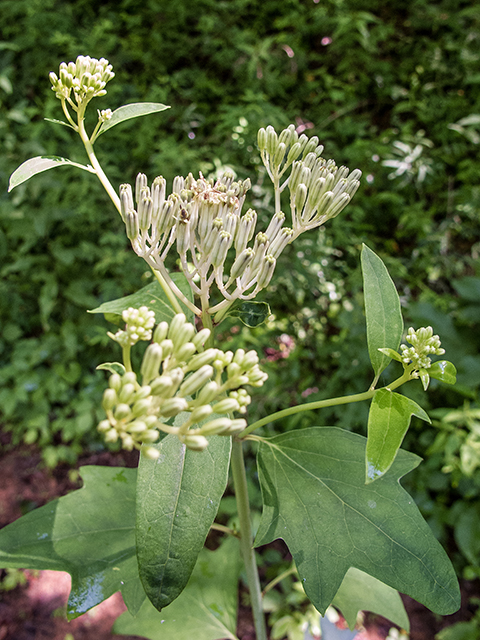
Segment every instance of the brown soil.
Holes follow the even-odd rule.
[[[116,594],[78,619],[68,622],[65,613],[70,584],[70,575],[60,572],[42,571],[38,572],[27,572],[27,583],[10,591],[0,591],[0,640],[138,640],[138,636],[123,636],[112,634],[110,629],[115,619],[126,609],[120,594]],[[39,452],[33,447],[23,446],[3,453],[0,457],[0,528],[10,523],[28,511],[81,486],[81,482],[73,470],[63,465],[51,471],[42,466]],[[462,584],[462,609],[452,616],[440,618],[409,598],[404,599],[411,623],[411,640],[434,640],[434,636],[441,628],[462,620],[469,620],[472,615],[468,602],[470,597],[480,595],[480,586],[478,582]],[[81,459],[77,465],[137,466],[137,454],[124,452],[117,454],[105,453],[88,455]],[[357,636],[358,640],[385,640],[391,625],[384,619],[369,615],[365,622],[366,630]],[[253,626],[249,613],[240,608],[238,636],[241,640],[254,640]],[[5,573],[0,571],[0,578]]]

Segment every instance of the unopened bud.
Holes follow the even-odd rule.
[[[134,403],[132,407],[132,413],[135,418],[146,415],[151,405],[151,401],[147,399],[141,399]]]
[[[252,261],[254,256],[254,252],[252,248],[245,248],[236,259],[231,268],[230,273],[230,278],[235,279],[241,277],[245,271]]]
[[[229,413],[235,411],[239,411],[240,407],[239,403],[233,398],[228,397],[222,400],[217,403],[213,406],[213,412],[218,414]]]
[[[264,128],[260,128],[257,135],[257,141],[258,147],[261,152],[265,150],[267,145],[267,136],[266,132]],[[56,84],[53,81],[52,79],[52,84]],[[50,74],[50,76],[54,75],[56,74]]]
[[[159,344],[153,342],[146,349],[142,362],[140,371],[143,378],[143,384],[147,384],[158,375],[163,356],[163,351]]]
[[[181,438],[182,442],[185,444],[188,449],[201,452],[208,446],[208,440],[204,437],[200,435],[189,435],[187,434]]]
[[[131,415],[131,411],[129,405],[124,403],[122,403],[117,405],[116,410],[115,408],[114,416],[116,420],[122,420],[130,416]]]
[[[174,356],[178,364],[179,363],[184,362],[188,362],[191,357],[197,351],[195,346],[192,342],[188,342],[183,344],[180,348],[174,351]]]
[[[139,234],[139,229],[138,218],[137,213],[133,210],[126,212],[125,217],[126,233],[128,238],[132,241],[136,240]]]
[[[202,328],[198,333],[194,335],[191,341],[199,351],[203,346],[210,336],[211,332],[208,328]]]
[[[190,358],[186,369],[186,373],[200,369],[203,366],[207,364],[211,364],[217,355],[217,349],[211,348],[205,351]]]
[[[112,409],[118,401],[117,394],[115,390],[111,388],[109,388],[104,391],[102,405],[105,411],[108,411]]]
[[[211,415],[213,412],[212,406],[208,404],[206,405],[202,405],[194,409],[191,413],[190,420],[195,424],[201,422]]]
[[[142,195],[142,190],[146,188],[147,188],[147,177],[144,173],[139,173],[136,178],[135,189],[135,200],[137,204],[139,203]]]
[[[135,372],[128,372],[123,375],[122,380],[122,385],[131,384],[135,385],[136,381],[136,376]]]
[[[201,405],[208,404],[214,400],[218,396],[220,388],[216,381],[211,381],[206,384],[199,392],[197,399],[198,404]]]
[[[181,385],[178,392],[183,396],[190,396],[206,384],[212,376],[214,372],[212,365],[205,365],[191,374]]]
[[[222,432],[227,429],[231,426],[232,420],[228,418],[218,418],[204,424],[201,428],[201,434],[207,436],[216,435]]]
[[[166,375],[162,375],[154,379],[150,384],[151,390],[152,395],[160,397],[167,397],[173,385],[173,383],[170,377]]]
[[[182,313],[176,314],[170,323],[168,334],[168,339],[172,340],[174,344],[175,343],[178,335],[181,331],[186,321],[186,316]]]
[[[276,260],[271,254],[266,255],[260,268],[259,273],[257,279],[257,285],[259,289],[265,288],[269,283],[273,275],[275,268],[276,264]]]
[[[156,460],[160,457],[160,452],[156,449],[152,447],[144,446],[141,450],[142,455],[146,458],[152,460]]]
[[[111,427],[109,420],[103,420],[98,424],[97,429],[98,431],[104,433],[108,431]]]
[[[174,345],[173,341],[169,339],[165,339],[160,342],[160,345],[163,351],[163,356],[165,360],[168,357],[173,353]]]
[[[165,400],[162,404],[160,410],[160,414],[164,417],[169,418],[177,415],[181,412],[186,410],[188,406],[187,401],[183,398],[178,397],[174,397]]]
[[[286,147],[285,143],[281,142],[280,142],[275,153],[273,160],[273,165],[278,168],[279,168],[283,161],[285,156],[286,148]]]
[[[122,388],[119,394],[119,402],[124,403],[128,404],[132,401],[135,394],[135,386],[132,384],[125,384]]]
[[[295,142],[291,147],[288,153],[286,163],[288,165],[295,161],[298,158],[302,151],[302,147],[300,143],[299,142]]]
[[[113,428],[108,431],[105,434],[104,438],[106,443],[113,443],[117,441],[118,439],[118,433],[116,429]]]
[[[122,384],[122,380],[120,375],[115,373],[110,376],[109,381],[109,387],[114,390],[118,392],[120,389]]]
[[[272,159],[276,153],[278,142],[278,137],[273,127],[269,125],[266,130],[267,140],[266,145],[266,149],[269,154]]]
[[[282,211],[278,211],[280,212],[275,213],[272,218],[269,224],[265,233],[270,243],[274,240],[282,227],[285,220],[285,215]]]

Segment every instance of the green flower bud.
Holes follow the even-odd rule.
[[[135,386],[132,384],[127,384],[122,387],[122,388],[119,394],[119,399],[120,403],[124,403],[126,404],[130,403],[133,399],[135,395]]]
[[[130,451],[133,449],[134,445],[134,441],[132,437],[128,434],[122,434],[122,448],[126,450]]]
[[[281,142],[280,142],[275,153],[273,160],[273,165],[278,168],[279,168],[283,161],[285,156],[286,151],[286,147],[285,143]]]
[[[151,390],[152,395],[160,397],[168,397],[168,396],[173,385],[172,379],[168,375],[163,375],[154,379],[150,384]]]
[[[184,398],[174,397],[165,400],[162,404],[160,410],[160,415],[167,418],[173,417],[184,411],[188,408],[188,403]]]
[[[276,263],[276,259],[272,255],[268,254],[265,257],[260,267],[259,272],[257,279],[257,285],[259,289],[263,289],[268,285],[273,275],[275,269]]]
[[[133,372],[128,372],[123,375],[122,380],[122,385],[131,384],[135,385],[136,383],[136,374]]]
[[[230,271],[230,278],[235,279],[241,277],[245,272],[247,268],[251,263],[254,256],[254,252],[252,248],[246,248],[240,253],[234,262]]]
[[[190,396],[206,384],[212,376],[214,372],[212,365],[204,365],[196,371],[189,375],[181,385],[178,392],[183,396]]]
[[[218,236],[217,240],[212,249],[211,256],[211,262],[214,267],[218,267],[222,265],[225,260],[229,247],[230,248],[233,239],[231,234],[226,231],[221,231]]]
[[[257,218],[257,214],[255,210],[249,209],[242,217],[239,222],[235,239],[235,249],[237,254],[243,251],[253,236],[255,229]]]
[[[109,387],[117,392],[120,390],[122,383],[122,379],[120,375],[115,373],[110,376],[109,381]]]
[[[98,424],[97,429],[98,431],[104,433],[108,431],[111,427],[109,420],[103,420]]]
[[[175,343],[179,334],[183,329],[183,327],[186,322],[186,318],[184,314],[180,313],[181,314],[176,314],[170,323],[168,334],[168,339],[172,340],[173,343]]]
[[[187,434],[180,439],[185,444],[188,449],[201,452],[208,446],[208,440],[204,437],[200,435],[189,435]]]
[[[295,193],[295,207],[297,212],[301,212],[307,199],[307,195],[308,191],[306,185],[301,182],[297,187]]]
[[[146,350],[143,358],[140,371],[143,378],[143,383],[146,384],[148,383],[159,374],[159,370],[163,357],[163,351],[160,345],[155,342],[149,345]]]
[[[275,258],[277,258],[281,253],[286,246],[286,245],[290,243],[293,237],[294,233],[292,229],[285,227],[281,231],[276,237],[271,244],[269,248],[269,254]]]
[[[191,357],[196,351],[195,345],[191,342],[186,342],[188,343],[182,345],[178,350],[174,351],[174,356],[178,364],[179,363],[184,362],[188,362]]]
[[[204,346],[205,342],[207,341],[210,336],[211,332],[208,328],[203,328],[203,329],[198,332],[198,333],[194,335],[191,341],[195,346],[197,350],[201,350],[199,349]]]
[[[190,358],[187,366],[185,372],[186,373],[200,369],[203,365],[210,364],[217,356],[217,349],[211,348],[205,351]]]
[[[267,140],[266,145],[266,149],[269,154],[271,158],[275,155],[277,149],[278,143],[278,137],[273,127],[269,125],[266,130]]]
[[[225,435],[236,435],[240,433],[246,428],[247,424],[246,420],[244,419],[235,419],[231,421],[231,425],[230,426],[226,432]]]
[[[213,409],[212,409],[211,405],[207,404],[208,405],[202,405],[194,409],[191,413],[190,419],[192,423],[197,424],[201,422],[213,413]]]
[[[116,420],[123,420],[129,417],[131,414],[130,406],[129,405],[125,403],[120,403],[122,404],[118,404],[114,412],[114,416]]]
[[[186,322],[178,331],[176,335],[174,349],[174,356],[179,348],[186,343],[192,344],[190,341],[194,335],[195,331],[193,324]]]
[[[282,227],[285,220],[285,215],[281,210],[273,215],[265,233],[270,243],[274,240]]]
[[[258,354],[253,350],[249,350],[245,355],[243,359],[242,365],[245,371],[246,370],[247,371],[251,369],[254,365],[258,364],[259,360]]]
[[[267,136],[266,132],[264,128],[260,128],[257,135],[257,141],[258,147],[261,152],[265,150],[267,145]]]
[[[232,378],[240,374],[242,367],[238,364],[235,362],[233,362],[227,366],[227,373],[229,378]]]
[[[117,430],[112,428],[108,431],[105,434],[104,438],[106,443],[115,443],[118,439],[118,434]]]
[[[151,388],[149,385],[145,385],[141,387],[136,391],[135,400],[139,400],[144,399],[150,396],[151,394]]]
[[[146,423],[144,421],[136,420],[135,421],[131,423],[128,427],[129,432],[133,434],[138,434],[146,432],[148,428]]]
[[[169,339],[165,339],[160,342],[160,347],[162,348],[163,352],[163,356],[164,360],[170,356],[173,352],[174,346],[173,341]]]
[[[135,199],[137,206],[141,200],[142,194],[142,190],[149,188],[147,182],[147,177],[144,173],[139,173],[136,178],[135,187]]]
[[[222,400],[217,403],[213,406],[213,412],[219,414],[226,413],[230,413],[234,411],[238,411],[240,408],[238,401],[233,398],[229,397]]]
[[[319,141],[318,137],[317,136],[313,136],[307,143],[303,151],[304,155],[304,157],[313,152],[314,152],[318,145]]]
[[[112,409],[118,401],[117,394],[114,389],[109,388],[104,391],[102,405],[105,411],[108,411]]]
[[[232,362],[242,366],[244,358],[245,358],[245,350],[240,348],[239,348],[234,354]]]
[[[123,221],[126,222],[126,216],[127,212],[134,210],[134,206],[132,190],[130,184],[122,184],[120,187],[120,194],[121,216]]]
[[[201,435],[207,436],[216,435],[226,430],[231,426],[232,420],[228,418],[218,418],[213,420],[202,425],[201,430]]]
[[[159,432],[156,430],[152,430],[150,429],[146,431],[141,433],[137,436],[138,440],[143,443],[152,443],[157,441],[159,436]]]
[[[216,381],[212,381],[205,384],[201,390],[200,390],[196,400],[199,405],[203,405],[208,404],[214,400],[218,396],[220,388]]]
[[[150,429],[156,426],[159,421],[156,415],[148,415],[143,417],[142,422],[144,422],[149,429]]]
[[[134,417],[138,418],[138,417],[146,415],[149,409],[150,409],[151,403],[150,399],[141,399],[133,404],[132,409],[132,413]]]
[[[300,155],[302,151],[302,146],[299,142],[295,142],[291,147],[289,151],[287,156],[286,165],[289,165],[297,159]]]
[[[144,446],[141,450],[142,455],[146,458],[152,460],[156,460],[160,457],[160,452],[156,449],[152,447]]]
[[[343,193],[338,197],[335,200],[332,204],[328,209],[326,213],[330,219],[336,217],[347,205],[350,201],[350,197],[347,193]]]
[[[154,332],[153,337],[154,342],[160,344],[167,336],[169,328],[169,326],[167,322],[163,321],[158,324]]]
[[[295,125],[291,124],[289,127],[281,131],[279,135],[279,143],[283,143],[287,146],[296,142],[295,135],[297,135],[295,129]]]
[[[146,195],[144,195],[141,199],[138,205],[138,221],[140,230],[145,231],[149,228],[152,220],[153,202],[152,198]]]
[[[132,241],[136,240],[139,234],[139,230],[138,217],[136,212],[134,210],[128,211],[125,215],[125,219],[126,231],[127,237]]]

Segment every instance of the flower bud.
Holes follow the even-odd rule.
[[[212,382],[207,382],[199,392],[196,400],[200,406],[201,405],[208,404],[214,400],[218,395],[220,388],[216,381],[210,381]]]
[[[221,231],[212,249],[211,258],[211,262],[214,267],[218,267],[222,265],[225,260],[228,250],[232,242],[232,238],[231,234],[226,231]]]
[[[160,414],[164,417],[169,418],[177,415],[181,412],[186,410],[188,406],[187,401],[183,398],[177,397],[173,397],[165,400],[162,404],[160,410]]]
[[[128,372],[123,375],[122,380],[122,385],[131,384],[135,385],[136,381],[136,376],[135,372]]]
[[[141,399],[133,404],[132,408],[132,412],[133,416],[137,418],[141,416],[146,415],[151,405],[150,399]]]
[[[125,384],[122,388],[119,394],[119,402],[124,403],[128,404],[132,401],[135,394],[135,386],[132,384]]]
[[[159,374],[159,369],[162,362],[163,355],[163,351],[160,345],[153,341],[146,349],[142,362],[140,371],[143,378],[143,384],[147,384]]]
[[[148,188],[147,181],[147,177],[144,173],[139,173],[136,178],[135,189],[135,200],[138,206],[142,196],[142,190]]]
[[[128,434],[122,434],[122,448],[128,451],[132,450],[134,446],[134,439]]]
[[[293,237],[294,233],[292,229],[285,227],[281,231],[274,240],[271,244],[269,248],[269,254],[275,258],[277,258],[281,253],[286,246],[286,245],[290,243]]]
[[[295,207],[297,212],[301,212],[304,206],[307,196],[308,191],[306,185],[302,183],[297,186],[295,193]]]
[[[102,404],[104,411],[108,411],[112,409],[118,401],[117,394],[115,390],[111,388],[109,388],[104,391],[103,396]]]
[[[152,443],[157,441],[159,436],[159,431],[150,429],[146,431],[141,433],[137,436],[139,441],[143,443]]]
[[[186,316],[182,313],[178,313],[180,314],[176,314],[170,323],[168,334],[168,339],[172,340],[173,343],[175,343],[178,335],[181,331],[186,321]]]
[[[172,381],[172,386],[169,391],[167,397],[173,397],[177,391],[184,377],[184,371],[179,367],[176,368],[169,371],[169,375]]]
[[[225,435],[236,435],[240,433],[246,428],[247,424],[246,420],[241,418],[239,419],[235,419],[231,421],[231,425],[225,433]]]
[[[246,248],[239,254],[232,266],[230,273],[230,278],[235,279],[241,277],[244,273],[252,261],[254,256],[254,252],[252,248]]]
[[[281,210],[273,215],[265,233],[270,243],[273,241],[279,232],[285,220],[285,215]]]
[[[169,339],[165,339],[160,342],[160,345],[163,351],[163,354],[164,360],[173,353],[174,345],[173,341]]]
[[[109,420],[103,420],[98,424],[97,429],[98,431],[104,433],[108,431],[111,427]]]
[[[113,443],[117,441],[118,439],[118,433],[116,429],[113,428],[108,431],[105,434],[104,438],[106,443]]]
[[[153,202],[151,197],[144,195],[141,199],[138,205],[138,221],[140,230],[145,231],[150,227],[152,216],[153,206]]]
[[[204,328],[194,335],[191,341],[195,346],[197,348],[197,352],[203,346],[210,336],[211,332],[208,328]]]
[[[286,146],[285,143],[281,142],[278,145],[278,146],[273,159],[273,163],[274,167],[279,168],[282,163],[284,159],[286,150]]]
[[[296,142],[295,136],[299,137],[296,133],[294,124],[291,124],[279,134],[279,143],[283,143],[287,146]]]
[[[302,146],[299,142],[295,142],[291,147],[289,151],[287,156],[286,165],[290,165],[293,162],[298,158],[302,151]]]
[[[167,337],[169,326],[167,322],[163,321],[158,324],[154,332],[153,337],[154,342],[158,343],[159,344]]]
[[[276,263],[276,259],[272,255],[268,254],[265,257],[260,267],[259,273],[257,279],[257,288],[261,289],[265,288],[269,283],[273,275],[275,269]]]
[[[218,418],[204,424],[201,428],[201,434],[207,436],[216,435],[222,432],[227,429],[231,426],[232,420],[228,418]]]
[[[217,349],[211,348],[205,351],[190,358],[187,366],[185,371],[186,373],[200,369],[203,365],[210,364],[216,358],[217,354]]]
[[[213,409],[212,409],[211,405],[207,404],[195,408],[191,413],[190,419],[192,423],[197,424],[204,420],[213,413]]]
[[[188,251],[190,242],[190,228],[189,221],[181,219],[176,223],[176,245],[177,251],[179,255],[184,255]],[[184,211],[183,209],[180,211]]]
[[[120,403],[122,404],[118,404],[114,412],[114,416],[116,420],[123,420],[131,415],[131,411],[129,405],[125,403]]]
[[[117,392],[120,390],[122,384],[122,380],[120,375],[115,373],[110,376],[109,381],[109,387]]]
[[[151,382],[150,386],[152,395],[160,397],[167,397],[173,385],[172,379],[167,375],[163,375],[156,378]]]
[[[138,434],[146,432],[148,428],[146,423],[143,421],[139,420],[135,420],[135,421],[129,424],[128,429],[129,433],[136,434]]]
[[[137,213],[133,210],[126,212],[125,218],[126,232],[128,238],[132,241],[136,240],[139,234],[139,229],[138,218]]]
[[[120,194],[121,216],[123,221],[126,222],[126,215],[128,211],[134,210],[134,206],[132,190],[130,184],[122,184],[120,187]]]
[[[319,140],[317,136],[313,136],[307,143],[303,151],[304,155],[304,159],[309,154],[315,151],[315,150],[318,145]]]
[[[195,327],[190,323],[186,322],[182,327],[180,327],[176,333],[174,348],[174,355],[180,347],[186,343],[189,343],[195,332]]]
[[[208,440],[204,437],[200,435],[189,435],[187,434],[180,439],[185,444],[188,449],[201,452],[208,446]]]
[[[195,345],[191,342],[187,342],[181,346],[178,350],[174,351],[174,356],[178,364],[179,363],[184,362],[188,362],[191,357],[196,351]]]
[[[266,146],[266,150],[272,159],[277,149],[278,143],[278,137],[273,127],[269,125],[266,130],[267,139]]]
[[[266,132],[264,128],[260,128],[257,135],[257,141],[258,147],[261,152],[265,150],[267,145],[267,136]],[[52,75],[56,75],[54,74],[49,74]]]
[[[214,372],[212,365],[205,365],[187,377],[180,387],[179,390],[180,395],[185,396],[190,396],[206,384],[212,376]]]
[[[255,229],[257,218],[257,214],[255,210],[249,209],[242,217],[239,221],[235,238],[235,249],[238,254],[244,249],[253,236]]]
[[[238,411],[240,408],[238,401],[233,398],[229,397],[222,400],[217,403],[213,406],[213,412],[217,414],[230,413],[234,411]]]
[[[144,446],[141,450],[142,455],[146,458],[152,460],[156,460],[160,457],[160,452],[156,449],[153,447]]]

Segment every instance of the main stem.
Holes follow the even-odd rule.
[[[253,538],[251,526],[250,511],[247,488],[247,483],[243,453],[243,443],[235,438],[233,438],[232,456],[231,461],[236,500],[240,525],[240,544],[251,600],[251,604],[257,640],[267,640],[266,626],[263,611],[261,590],[253,544]]]

